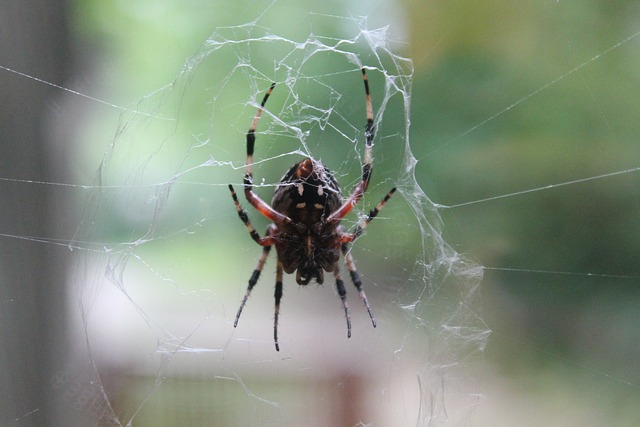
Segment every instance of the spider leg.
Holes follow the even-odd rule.
[[[366,68],[362,68],[363,79],[365,88],[366,117],[367,121],[365,128],[365,147],[361,181],[356,185],[347,199],[341,206],[328,217],[327,222],[338,222],[347,215],[361,198],[368,186],[371,177],[372,169],[372,155],[373,141],[375,134],[375,127],[373,119],[373,111],[366,72]]]
[[[265,237],[260,237],[259,233],[255,230],[248,217],[247,213],[240,204],[232,185],[228,185],[237,211],[240,218],[245,225],[250,235],[255,242],[263,247],[263,250],[257,265],[252,274],[249,280],[247,289],[236,315],[234,323],[234,327],[237,327],[240,316],[253,288],[256,284],[260,276],[262,270],[272,246],[274,243],[273,234],[276,227],[274,224],[269,225]]]
[[[372,209],[366,217],[358,223],[353,233],[343,233],[340,240],[341,243],[346,243],[351,242],[358,238],[362,234],[364,230],[368,225],[379,213],[384,207],[386,203],[396,191],[396,187],[393,187],[374,209]]]
[[[283,291],[283,266],[281,261],[278,261],[276,271],[276,280],[274,296],[275,296],[274,324],[274,339],[275,347],[276,351],[279,351],[278,334],[278,322],[280,306],[280,302],[282,297]]]
[[[341,234],[340,240],[342,252],[353,283],[359,293],[359,295],[365,306],[372,322],[373,327],[376,327],[376,321],[363,288],[362,282],[359,274],[356,269],[354,260],[349,249],[348,243],[353,241],[361,235],[366,227],[378,214],[384,207],[385,204],[397,189],[393,187],[375,208],[371,210],[368,216],[363,220],[358,223],[354,232],[352,233],[342,233],[342,227],[338,227]]]
[[[259,278],[264,265],[271,249],[271,246],[264,246],[260,257],[258,263],[251,276],[249,280],[247,289],[240,306],[237,312],[234,323],[234,328],[237,327],[238,322],[244,307],[250,295],[253,288],[256,284]]]
[[[376,327],[376,321],[363,288],[359,273],[357,272],[353,258],[348,246],[345,242],[341,247],[342,252],[345,258],[345,262],[348,268],[353,283],[359,293],[359,295],[365,306],[367,310],[371,320],[374,328]]]
[[[255,133],[257,126],[265,105],[276,83],[272,83],[265,95],[254,117],[246,136],[246,152],[247,156],[246,161],[243,182],[245,197],[250,204],[263,215],[275,223],[278,224],[292,222],[287,216],[274,210],[269,204],[264,201],[252,190],[253,186],[253,158],[255,143]]]
[[[245,171],[245,189],[247,184],[251,190],[253,175],[253,156],[255,141],[255,131],[265,105],[276,83],[272,83],[265,95],[256,113],[246,136],[246,149],[247,155]]]
[[[347,324],[347,337],[350,338],[351,336],[351,321],[350,317],[348,304],[346,300],[346,291],[343,280],[342,281],[340,274],[339,267],[336,263],[336,265],[333,272],[336,279],[336,288],[342,302],[343,307]]]
[[[258,244],[262,246],[271,246],[274,242],[272,236],[273,229],[276,226],[270,226],[267,230],[267,234],[264,238],[260,237],[259,233],[255,230],[250,220],[249,220],[247,212],[243,209],[238,199],[233,186],[229,183],[229,189],[237,212],[241,220],[245,225],[250,235],[254,241]]]

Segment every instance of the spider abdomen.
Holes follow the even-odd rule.
[[[322,284],[324,279],[324,271],[333,272],[340,257],[340,245],[336,244],[335,234],[330,233],[329,228],[336,230],[334,226],[324,228],[319,235],[312,230],[291,225],[279,229],[274,236],[276,249],[285,273],[290,274],[296,272],[296,282],[301,285],[305,285],[315,278],[317,283]]]

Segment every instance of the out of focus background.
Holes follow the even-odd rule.
[[[0,136],[0,265],[1,395],[0,425],[267,426],[295,425],[634,426],[640,424],[640,150],[640,5],[631,1],[442,1],[318,2],[120,1],[0,3]],[[364,122],[364,98],[359,68],[367,66],[378,130],[371,191],[344,224],[349,229],[395,185],[400,189],[352,250],[379,325],[374,330],[352,286],[347,284],[354,331],[349,340],[332,279],[302,288],[286,278],[280,323],[280,353],[273,349],[274,252],[235,329],[232,322],[260,252],[237,217],[226,184],[241,186],[245,154],[244,137],[262,95],[272,80],[278,83],[259,125],[255,173],[258,193],[267,201],[282,174],[305,154],[323,159],[347,193],[359,178]],[[250,208],[248,212],[260,233],[268,223]]]

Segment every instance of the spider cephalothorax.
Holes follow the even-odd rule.
[[[375,128],[366,72],[363,67],[362,73],[365,86],[367,122],[365,130],[365,147],[361,181],[355,187],[348,198],[343,201],[338,184],[330,171],[319,161],[308,157],[294,165],[283,177],[277,186],[270,206],[253,191],[253,156],[255,141],[255,131],[264,106],[274,87],[274,82],[265,95],[247,134],[247,158],[244,179],[244,191],[247,201],[258,211],[273,222],[268,226],[265,238],[260,236],[253,227],[246,212],[241,206],[232,185],[228,185],[238,214],[255,242],[264,247],[234,321],[235,327],[251,292],[257,282],[272,246],[276,246],[277,258],[275,296],[274,335],[275,347],[279,350],[277,327],[282,289],[283,272],[289,274],[296,272],[296,282],[300,285],[306,285],[314,280],[321,285],[324,281],[324,271],[332,273],[336,280],[336,288],[343,304],[349,337],[351,336],[351,325],[344,284],[340,274],[339,259],[342,252],[352,280],[368,312],[374,328],[376,324],[348,246],[356,239],[371,220],[375,218],[396,189],[391,190],[385,197],[356,227],[353,233],[346,233],[340,222],[352,209],[366,191],[370,179],[372,167],[372,150]]]

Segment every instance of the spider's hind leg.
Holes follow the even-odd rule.
[[[359,295],[365,306],[372,322],[373,327],[376,327],[376,321],[366,295],[364,291],[361,279],[359,274],[356,269],[354,261],[347,244],[342,244],[341,249],[353,283],[359,293]]]
[[[276,280],[274,296],[275,296],[274,323],[274,340],[276,351],[279,351],[278,332],[278,322],[280,307],[280,302],[282,297],[283,291],[283,266],[281,261],[278,261],[276,271]]]
[[[333,272],[336,280],[336,289],[340,297],[343,307],[346,321],[347,325],[347,337],[350,338],[351,336],[351,321],[350,317],[348,304],[346,300],[346,290],[344,285],[344,281],[341,279],[339,267],[336,263],[336,265]]]
[[[237,312],[234,323],[234,327],[237,327],[238,322],[244,307],[250,295],[253,288],[256,284],[258,280],[269,253],[271,249],[271,246],[264,246],[260,257],[258,263],[251,276],[249,280],[247,289],[240,306]]]

